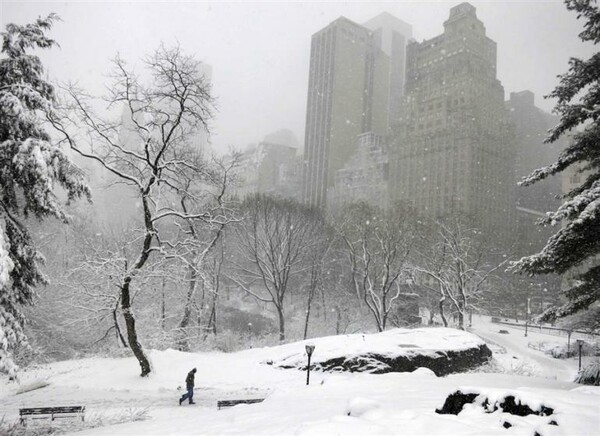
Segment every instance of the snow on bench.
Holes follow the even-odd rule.
[[[23,408],[19,409],[20,423],[24,425],[27,417],[31,417],[31,419],[40,419],[51,418],[52,422],[56,418],[81,417],[82,421],[84,421],[85,406],[59,406],[55,407]]]
[[[258,398],[256,399],[249,399],[227,400],[219,400],[217,403],[218,410],[220,410],[225,407],[231,407],[240,404],[251,404],[263,402],[264,398]]]

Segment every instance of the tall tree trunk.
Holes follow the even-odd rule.
[[[445,300],[445,298],[441,298],[439,301],[439,309],[440,315],[442,319],[444,326],[444,327],[448,327],[448,322],[446,318],[444,313],[444,309],[443,305]]]
[[[286,341],[285,340],[285,324],[283,310],[281,306],[277,306],[277,310],[279,319],[279,338],[280,342]]]
[[[165,290],[165,279],[163,276],[161,291],[161,328],[164,333],[166,326],[166,311]]]
[[[117,304],[113,310],[114,311],[112,311],[114,324],[117,336],[124,348],[128,348],[128,346],[121,332],[120,327],[118,322],[117,313],[118,305],[118,301]]]
[[[177,346],[180,351],[189,351],[189,345],[187,327],[189,326],[192,312],[192,308],[194,296],[197,284],[197,274],[195,268],[190,265],[189,269],[190,277],[190,281],[182,318],[178,326],[178,335]]]
[[[135,324],[135,319],[131,309],[130,292],[130,287],[131,277],[129,276],[125,278],[124,283],[121,289],[121,307],[126,326],[129,345],[140,365],[141,369],[141,376],[144,377],[148,375],[151,371],[150,362],[145,354],[141,345],[138,340]]]
[[[126,326],[128,341],[129,345],[138,361],[141,368],[141,376],[145,378],[151,371],[151,365],[138,340],[135,323],[135,319],[131,310],[130,285],[133,278],[144,266],[150,255],[150,250],[155,231],[153,226],[152,219],[147,197],[148,193],[155,182],[155,177],[151,177],[145,189],[142,193],[142,204],[144,208],[144,217],[146,232],[144,238],[142,250],[131,271],[127,273],[128,267],[126,261],[125,266],[126,273],[121,288],[121,306]]]
[[[336,306],[334,309],[336,313],[336,335],[339,335],[341,331],[341,320],[342,322],[341,315],[341,310],[339,306]]]
[[[311,311],[312,303],[315,295],[316,287],[316,283],[315,285],[314,282],[310,284],[310,287],[308,295],[307,307],[305,320],[304,333],[303,339],[307,339],[308,328]]]
[[[306,313],[303,339],[306,340],[307,338],[308,327],[311,309],[311,298],[309,297]]]
[[[217,333],[217,324],[216,326],[217,318],[217,311],[216,307],[217,305],[217,299],[215,295],[212,306],[210,314],[208,323],[207,324],[207,331],[211,331],[215,336]]]

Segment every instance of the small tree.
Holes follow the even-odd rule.
[[[387,213],[363,203],[351,205],[341,214],[347,218],[341,225],[340,234],[345,246],[345,252],[350,266],[352,285],[358,298],[364,302],[373,316],[378,331],[384,331],[390,316],[402,292],[401,282],[410,279],[411,269],[409,258],[415,239],[410,219],[406,220],[405,211],[397,210]]]
[[[479,232],[475,229],[467,228],[457,219],[449,223],[438,223],[438,243],[432,246],[430,250],[419,263],[416,271],[429,279],[433,284],[432,289],[437,289],[440,295],[439,306],[440,315],[445,326],[449,325],[444,313],[444,303],[449,300],[451,305],[458,315],[459,328],[464,330],[468,312],[472,309],[474,304],[483,299],[488,292],[487,286],[496,271],[500,269],[508,260],[508,258],[495,265],[489,261],[485,242],[478,238]]]
[[[8,24],[2,34],[2,58],[0,62],[0,369],[14,376],[16,368],[11,356],[13,350],[20,346],[27,346],[27,340],[23,331],[25,319],[18,305],[33,304],[34,287],[47,282],[40,268],[43,258],[37,250],[23,218],[32,215],[39,219],[54,217],[67,223],[68,219],[54,190],[56,184],[66,191],[68,200],[91,195],[81,173],[71,162],[59,146],[53,143],[43,124],[43,114],[50,115],[54,112],[55,99],[54,88],[43,79],[44,69],[39,58],[28,52],[34,48],[52,48],[56,42],[44,35],[58,17],[52,14],[45,18],[39,18],[35,23],[24,26]]]
[[[311,251],[306,258],[306,267],[308,280],[304,280],[305,284],[307,302],[305,316],[303,339],[307,339],[310,319],[314,300],[320,290],[322,297],[324,294],[324,287],[325,275],[332,265],[330,261],[332,248],[334,239],[325,229],[318,237]]]
[[[560,83],[548,97],[558,99],[554,112],[560,116],[560,123],[551,130],[545,142],[552,143],[575,129],[581,129],[572,135],[570,146],[561,152],[557,161],[549,166],[536,170],[521,182],[521,186],[527,186],[572,167],[585,176],[582,183],[564,195],[565,201],[556,212],[549,213],[540,223],[544,225],[564,224],[547,242],[541,252],[521,259],[512,265],[512,270],[533,275],[553,273],[564,274],[570,271],[576,271],[574,285],[564,291],[566,303],[549,309],[540,317],[544,322],[571,315],[597,306],[600,299],[600,265],[597,258],[600,253],[600,146],[600,73],[600,51],[587,60],[571,58],[569,62],[569,71],[560,77]],[[580,40],[597,45],[600,41],[600,11],[595,0],[565,0],[566,8],[577,13],[577,17],[585,20],[584,31],[579,34]]]

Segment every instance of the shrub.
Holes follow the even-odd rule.
[[[576,383],[583,384],[587,385],[600,386],[600,360],[597,360],[581,369],[578,374],[575,380]]]

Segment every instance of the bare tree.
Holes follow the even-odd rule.
[[[308,279],[306,282],[307,304],[306,309],[304,331],[303,338],[307,340],[309,323],[314,299],[320,291],[321,295],[324,295],[324,276],[330,265],[331,253],[333,249],[334,238],[323,230],[318,234],[312,236],[316,238],[312,245],[313,249],[308,253],[307,260],[307,267],[306,267]]]
[[[453,308],[457,313],[459,328],[464,329],[468,311],[482,298],[487,291],[487,286],[494,273],[509,261],[508,257],[496,264],[490,261],[485,241],[481,240],[479,232],[475,229],[465,227],[459,219],[454,219],[449,223],[438,222],[438,242],[431,247],[431,251],[426,254],[419,265],[414,269],[419,273],[430,279],[430,289],[439,291],[440,297],[439,304],[440,314],[445,326],[449,325],[444,314],[444,303],[448,300]]]
[[[236,220],[234,211],[226,195],[231,182],[231,174],[237,165],[238,159],[237,154],[228,160],[212,158],[208,163],[203,156],[193,152],[186,154],[185,161],[193,165],[181,171],[178,183],[174,187],[182,211],[186,214],[184,218],[174,221],[179,230],[176,241],[166,243],[172,250],[171,256],[178,257],[186,265],[188,289],[181,319],[178,325],[178,348],[185,351],[189,350],[189,334],[187,330],[191,322],[196,294],[201,281],[203,292],[203,300],[206,293],[211,294],[212,315],[216,316],[216,300],[219,278],[214,276],[214,271],[219,271],[220,267],[213,268],[205,262],[221,237],[226,226]],[[195,217],[200,210],[205,214],[201,221]],[[200,308],[205,307],[202,301]]]
[[[292,276],[305,271],[307,258],[314,248],[316,239],[323,225],[323,220],[318,212],[291,200],[283,199],[258,194],[245,200],[241,207],[244,219],[236,228],[235,234],[239,247],[240,260],[234,265],[234,273],[230,275],[231,279],[246,292],[260,301],[272,304],[276,309],[279,321],[279,337],[281,341],[285,340],[285,302]]]
[[[372,315],[379,331],[385,330],[389,317],[393,310],[398,299],[402,293],[401,285],[402,281],[411,278],[409,256],[414,243],[414,237],[408,225],[409,221],[405,221],[398,211],[385,213],[364,203],[357,203],[348,207],[342,214],[347,218],[342,224],[339,232],[345,246],[345,251],[350,267],[352,284],[357,297],[364,302]]]
[[[92,109],[93,99],[74,87],[67,88],[69,104],[65,106],[62,116],[50,116],[49,120],[62,134],[65,141],[79,154],[98,163],[118,180],[132,187],[138,195],[143,223],[142,235],[138,242],[138,252],[134,259],[128,263],[119,285],[121,309],[124,317],[129,345],[140,364],[142,377],[151,373],[150,363],[139,340],[132,305],[132,286],[141,274],[152,254],[164,251],[159,230],[159,223],[176,219],[210,220],[212,216],[207,210],[189,213],[177,208],[168,195],[182,169],[191,168],[190,164],[175,153],[178,148],[189,144],[190,139],[201,129],[207,129],[207,120],[211,118],[212,101],[210,90],[199,69],[199,63],[192,58],[182,54],[178,48],[170,49],[161,46],[156,52],[143,61],[149,80],[149,85],[130,71],[124,61],[118,57],[114,60],[113,81],[109,94],[104,100],[110,108],[115,105],[125,105],[129,110],[130,115],[125,126],[121,118],[113,120],[95,114]]]

